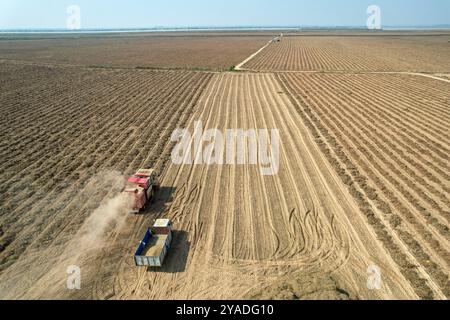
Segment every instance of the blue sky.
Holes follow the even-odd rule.
[[[177,26],[217,26],[268,25],[341,26],[365,26],[367,18],[366,8],[373,3],[381,8],[383,26],[400,26],[450,24],[450,0],[308,0],[121,0],[0,0],[0,28],[65,28],[67,17],[66,8],[73,3],[81,7],[81,22],[83,28],[125,28],[162,26],[166,27]]]

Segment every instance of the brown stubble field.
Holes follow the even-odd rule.
[[[169,141],[172,131],[184,124],[190,117],[193,109],[211,74],[205,73],[170,71],[103,71],[72,68],[2,65],[2,79],[7,80],[2,86],[11,88],[2,91],[1,102],[4,113],[2,117],[2,157],[1,178],[3,182],[1,208],[1,271],[11,267],[15,275],[22,279],[27,278],[27,273],[14,264],[18,259],[21,266],[31,271],[30,263],[44,272],[59,254],[61,249],[103,199],[113,196],[121,187],[121,174],[132,174],[136,167],[153,167],[162,173],[170,157],[171,150]],[[53,256],[46,256],[40,251],[50,248]],[[16,281],[14,277],[7,277],[11,281]]]
[[[137,37],[106,37],[101,41],[88,38],[74,54],[69,49],[81,45],[72,39],[50,39],[65,45],[46,48],[36,40],[14,41],[13,47],[0,40],[0,89],[1,125],[0,298],[153,299],[449,299],[450,176],[449,143],[450,83],[404,72],[448,73],[450,61],[442,36],[381,36],[285,37],[281,43],[272,43],[247,63],[243,72],[216,72],[240,63],[270,40],[267,35],[222,37],[154,37],[131,58],[124,47],[139,47]],[[181,166],[171,163],[171,132],[176,128],[192,128],[196,120],[202,120],[206,128],[279,129],[281,138],[280,171],[276,176],[261,177],[258,165]],[[80,237],[100,215],[106,214],[125,177],[139,167],[156,167],[163,187],[152,207],[142,215],[120,215],[88,244]],[[173,218],[176,230],[173,248],[162,270],[137,269],[132,256],[144,232],[156,217]],[[71,263],[82,267],[82,289],[73,291],[66,289],[66,269]],[[381,290],[367,288],[368,268],[375,265],[383,272]],[[231,47],[217,55],[219,38]],[[153,70],[134,68],[148,60]],[[102,60],[117,63],[117,67],[102,67]],[[117,49],[106,58],[107,47]],[[371,56],[371,47],[378,47],[378,54]],[[188,56],[179,55],[187,49],[193,52]],[[205,68],[216,71],[192,71]],[[374,74],[383,71],[400,73]]]
[[[272,37],[266,34],[246,35],[232,35],[222,34],[211,36],[200,34],[201,35],[143,36],[131,35],[127,37],[121,36],[68,38],[45,38],[24,40],[10,40],[6,38],[0,40],[0,59],[19,61],[100,67],[153,68],[185,69],[218,70],[227,70],[250,55],[264,45]]]
[[[450,33],[445,33],[441,35],[419,36],[346,36],[317,36],[313,35],[303,36],[285,36],[281,43],[275,43],[243,67],[247,69],[269,71],[344,71],[359,72],[363,71],[378,72],[388,72],[393,71],[435,73],[450,73]]]

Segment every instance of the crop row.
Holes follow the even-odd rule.
[[[361,210],[375,230],[381,240],[401,269],[405,277],[412,283],[420,297],[429,299],[433,296],[431,288],[415,267],[407,252],[403,248],[403,244],[438,285],[444,294],[449,295],[448,277],[443,270],[447,269],[449,261],[448,251],[435,239],[448,238],[448,228],[439,215],[440,210],[425,210],[421,205],[425,202],[432,204],[420,184],[415,179],[426,181],[418,175],[409,176],[413,171],[404,171],[408,166],[398,166],[398,162],[404,161],[398,157],[398,152],[404,156],[409,154],[399,149],[391,149],[395,144],[382,143],[390,139],[382,136],[390,130],[380,130],[374,124],[385,125],[371,113],[370,106],[366,109],[334,96],[331,84],[335,83],[322,78],[308,78],[280,75],[279,78],[285,87],[296,99],[292,99],[305,123],[311,130],[317,142],[359,205]],[[306,95],[304,91],[315,92],[321,91],[321,95],[312,94]],[[400,239],[402,243],[394,240],[394,235]],[[377,216],[377,211],[382,213],[383,217]],[[324,97],[332,100],[328,104]],[[417,241],[418,237],[426,242]],[[428,244],[425,249],[423,242]],[[437,177],[441,182],[443,177]],[[417,192],[413,197],[412,191]],[[411,207],[418,211],[411,211]],[[427,223],[433,227],[432,231]],[[437,262],[436,255],[440,258]]]

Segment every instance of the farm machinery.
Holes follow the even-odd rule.
[[[168,219],[159,219],[154,222],[154,226],[148,229],[134,256],[136,266],[158,267],[162,267],[167,254],[171,247],[173,237],[172,232],[172,221]],[[154,199],[155,193],[161,188],[157,180],[155,170],[151,169],[140,169],[132,176],[128,178],[126,186],[123,193],[131,198],[132,207],[131,212],[138,213],[145,209],[150,202]]]
[[[145,209],[150,202],[154,199],[155,194],[160,188],[159,182],[157,182],[155,170],[151,169],[139,169],[136,173],[127,180],[126,186],[123,192],[131,198],[132,206],[131,213],[138,213]]]

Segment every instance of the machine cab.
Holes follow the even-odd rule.
[[[132,208],[131,212],[138,213],[144,209],[150,201],[152,201],[156,192],[159,190],[159,185],[157,181],[156,176],[155,170],[151,169],[141,169],[128,179],[126,185],[124,192],[130,196],[132,200]]]
[[[139,186],[140,187],[146,190],[155,183],[155,171],[152,169],[140,169],[137,173],[128,179],[128,183]]]

